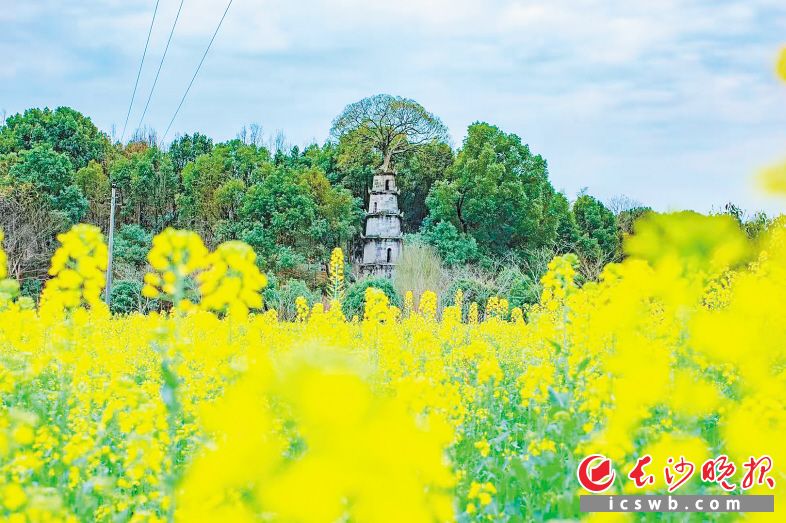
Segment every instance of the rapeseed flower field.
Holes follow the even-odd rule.
[[[439,310],[436,294],[407,295],[400,310],[379,290],[368,288],[363,318],[343,317],[343,254],[336,250],[331,258],[330,301],[310,308],[302,299],[295,322],[279,321],[274,311],[265,311],[260,292],[267,283],[249,246],[230,241],[210,252],[195,233],[168,229],[154,239],[144,294],[172,304],[165,312],[112,317],[100,299],[108,253],[99,229],[81,224],[62,236],[39,307],[20,295],[17,281],[3,278],[0,290],[0,514],[7,521],[515,521],[580,518],[576,466],[585,455],[598,452],[612,459],[621,476],[607,493],[630,493],[635,487],[623,477],[641,455],[651,455],[654,480],[643,491],[667,493],[670,484],[660,472],[670,455],[698,464],[722,454],[738,464],[766,454],[774,464],[763,480],[744,485],[742,465],[726,481],[735,493],[774,493],[777,519],[785,502],[786,366],[786,222],[776,220],[765,241],[753,245],[730,217],[681,213],[646,217],[627,241],[625,261],[607,266],[598,281],[578,285],[573,255],[554,258],[544,278],[541,301],[527,310],[511,309],[504,299],[491,300],[483,310],[457,292],[451,305]],[[729,489],[694,475],[680,490],[690,494],[724,493]]]

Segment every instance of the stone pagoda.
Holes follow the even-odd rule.
[[[398,203],[399,190],[396,185],[396,177],[394,172],[380,170],[374,175],[369,200],[365,223],[365,234],[361,235],[363,249],[360,270],[361,276],[392,277],[394,268],[402,252],[402,218]]]

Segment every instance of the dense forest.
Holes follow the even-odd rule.
[[[334,121],[330,138],[324,143],[289,147],[282,135],[266,140],[258,124],[242,129],[235,139],[219,143],[199,132],[180,136],[169,144],[158,143],[154,133],[138,133],[129,143],[114,142],[94,125],[90,118],[68,107],[33,109],[6,118],[0,127],[0,226],[4,231],[10,274],[22,282],[23,293],[36,299],[47,276],[48,262],[57,244],[56,235],[78,222],[92,223],[107,231],[112,183],[119,194],[114,252],[113,310],[121,313],[158,307],[140,294],[151,237],[169,226],[197,231],[209,247],[234,238],[251,244],[271,282],[265,294],[266,304],[286,315],[293,314],[295,297],[303,295],[313,302],[321,299],[331,250],[338,246],[353,254],[363,223],[365,202],[373,173],[382,165],[396,170],[405,230],[405,253],[393,282],[354,282],[351,264],[346,268],[350,294],[370,284],[382,286],[396,301],[403,289],[436,289],[449,298],[458,287],[482,305],[490,296],[505,295],[514,306],[536,301],[539,279],[552,256],[571,252],[577,254],[582,279],[595,279],[605,264],[622,258],[622,241],[638,217],[652,210],[623,196],[605,203],[584,192],[572,199],[555,189],[549,178],[548,163],[517,136],[484,121],[471,124],[460,147],[454,149],[440,120],[414,101],[380,94],[348,106]],[[761,213],[748,217],[732,203],[717,211],[732,214],[752,238],[766,227],[769,219]]]

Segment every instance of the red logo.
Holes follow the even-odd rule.
[[[666,483],[668,487],[668,491],[672,492],[676,490],[691,478],[695,471],[695,464],[689,461],[685,460],[684,456],[680,456],[680,460],[675,465],[673,457],[669,457],[667,461],[667,467],[664,468],[664,472]]]
[[[594,454],[582,459],[577,470],[577,478],[582,487],[591,493],[600,493],[610,488],[615,481],[615,472],[612,467],[611,460],[600,454]],[[777,481],[769,475],[774,467],[772,458],[768,455],[764,455],[757,459],[752,456],[742,464],[744,475],[739,487],[744,491],[756,486],[766,486],[774,490]],[[727,456],[722,454],[703,463],[700,469],[701,479],[704,483],[718,483],[725,491],[733,491],[738,487],[730,480],[737,470],[736,465]],[[674,492],[689,480],[698,469],[695,464],[681,455],[678,461],[673,457],[668,457],[664,469],[664,479],[669,492]],[[650,455],[641,456],[626,476],[634,482],[636,489],[655,484],[655,476],[644,469],[654,461]]]
[[[765,455],[757,460],[752,456],[742,465],[746,472],[741,484],[741,488],[745,491],[755,485],[767,485],[770,489],[774,489],[776,483],[774,479],[768,476],[768,472],[773,468],[773,461],[770,456]],[[758,469],[758,476],[754,475]]]
[[[615,472],[611,466],[611,460],[600,454],[594,454],[583,459],[580,463],[577,470],[577,475],[579,483],[589,492],[598,493],[603,492],[611,487],[615,479]]]
[[[649,454],[637,459],[637,463],[628,475],[628,478],[634,480],[636,488],[642,488],[646,485],[655,483],[655,475],[649,474],[644,470],[645,466],[652,462],[652,458]]]
[[[734,463],[730,461],[726,455],[719,455],[718,458],[706,460],[702,466],[701,476],[702,482],[714,482],[719,484],[725,491],[733,491],[737,486],[733,483],[727,481],[727,478],[731,478],[736,471],[736,467]]]

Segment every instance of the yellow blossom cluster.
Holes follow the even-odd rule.
[[[332,251],[329,264],[330,292],[330,299],[340,302],[344,300],[345,294],[345,285],[344,278],[345,266],[344,255],[342,249],[337,247]]]
[[[573,254],[569,254],[564,256],[554,258],[548,265],[548,273],[541,280],[543,287],[541,298],[541,303],[550,310],[556,310],[569,293],[576,288],[575,281],[576,274],[575,267],[578,261],[577,257]]]
[[[486,303],[485,313],[487,317],[495,317],[503,319],[507,317],[509,309],[509,303],[507,299],[496,296],[491,296]]]
[[[225,311],[245,316],[250,308],[262,308],[261,290],[267,285],[267,279],[259,270],[256,264],[256,254],[250,246],[242,242],[236,241],[228,241],[220,245],[206,259],[207,269],[200,273],[197,278],[202,299],[201,304],[203,308],[220,312]]]
[[[426,318],[433,319],[436,317],[437,309],[437,295],[432,291],[424,291],[420,297],[418,305],[419,312]]]
[[[295,301],[296,311],[296,319],[301,322],[305,321],[309,313],[309,308],[308,303],[306,298],[302,296],[298,296]]]
[[[471,500],[477,500],[480,506],[484,506],[489,505],[492,501],[494,495],[498,492],[494,485],[490,482],[481,483],[477,482],[472,482],[467,497]],[[477,510],[474,503],[469,503],[466,509],[467,513],[472,514],[476,512]]]
[[[46,307],[53,310],[72,309],[84,304],[94,308],[103,306],[101,292],[105,284],[105,273],[107,265],[108,252],[100,230],[95,226],[79,224],[66,233],[60,234],[57,238],[61,245],[55,252],[52,258],[49,273],[52,277],[47,283],[42,294],[42,301]]]
[[[471,302],[468,313],[468,319],[469,323],[474,324],[478,323],[479,317],[479,311],[477,302]]]
[[[162,294],[177,305],[185,298],[191,278],[206,267],[208,251],[198,234],[192,232],[168,228],[154,238],[151,250],[148,254],[148,261],[155,272],[147,273],[144,278],[145,284],[141,293],[147,298],[157,298]]]
[[[786,454],[781,439],[786,430],[786,321],[786,220],[775,221],[764,241],[751,244],[729,218],[679,214],[651,216],[638,223],[624,262],[607,266],[598,281],[577,285],[573,256],[555,257],[544,277],[541,301],[524,311],[497,300],[485,315],[474,301],[463,318],[464,293],[438,314],[436,293],[424,293],[415,312],[410,298],[403,315],[380,289],[368,287],[362,320],[346,320],[336,299],[329,306],[298,300],[298,322],[279,321],[274,311],[260,309],[263,280],[249,247],[239,243],[224,244],[211,253],[190,233],[169,230],[157,239],[149,258],[155,275],[146,282],[159,294],[194,302],[188,314],[155,313],[112,316],[83,296],[85,287],[100,289],[101,241],[98,231],[81,228],[64,235],[46,300],[73,305],[60,313],[11,306],[0,311],[0,518],[23,521],[507,521],[580,518],[576,466],[588,454],[601,453],[612,459],[618,474],[610,493],[631,492],[626,474],[640,456],[650,454],[658,479],[646,491],[666,492],[662,472],[669,457],[684,456],[697,465],[723,453],[738,464],[735,484],[741,484],[743,462],[750,456],[771,456],[774,487],[755,485],[749,492],[775,494],[776,519],[783,516]],[[719,493],[719,485],[693,480],[679,494]],[[77,301],[63,271],[82,273]]]
[[[374,324],[390,319],[390,314],[389,299],[385,293],[381,290],[370,286],[365,290],[365,301],[364,320]]]
[[[406,290],[404,298],[404,307],[406,315],[409,316],[413,312],[414,306],[414,293],[410,290]]]
[[[15,307],[31,309],[34,305],[34,301],[29,297],[25,296],[20,296],[20,286],[18,281],[12,278],[8,278],[7,263],[7,256],[2,246],[4,238],[4,233],[0,228],[0,310],[10,307]]]
[[[764,168],[761,172],[759,178],[761,185],[767,192],[781,194],[786,194],[786,160],[781,162]],[[786,81],[786,47],[783,47],[780,51],[776,64],[776,74],[784,81]]]

